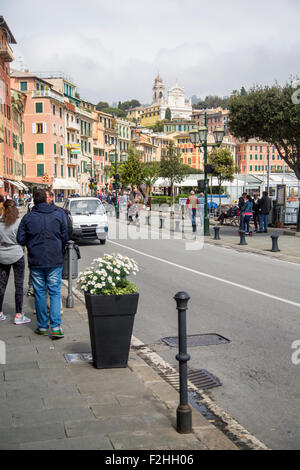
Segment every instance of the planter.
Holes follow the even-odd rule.
[[[85,299],[88,315],[93,363],[94,367],[99,369],[112,368],[126,368],[127,366],[130,346],[135,314],[136,314],[139,296],[139,293],[119,296],[113,296],[92,295],[85,293]]]

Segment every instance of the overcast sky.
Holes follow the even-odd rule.
[[[111,103],[135,98],[144,103],[151,103],[153,81],[158,72],[163,77],[166,90],[177,81],[185,90],[186,98],[195,95],[202,98],[209,94],[229,95],[233,89],[247,88],[255,83],[272,84],[276,80],[283,84],[291,76],[300,75],[300,38],[299,34],[300,0],[290,0],[173,0],[52,0],[48,3],[37,0],[2,0],[0,12],[5,18],[18,44],[13,46],[16,61],[11,65],[19,69],[22,57],[23,66],[31,71],[61,71],[72,77],[77,85],[82,97],[96,103],[101,100]]]

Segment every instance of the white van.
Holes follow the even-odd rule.
[[[68,198],[64,205],[64,209],[67,209],[71,215],[73,226],[73,232],[72,239],[77,240],[86,240],[99,239],[101,244],[105,244],[108,233],[108,219],[102,202],[97,197],[76,197],[72,198]]]

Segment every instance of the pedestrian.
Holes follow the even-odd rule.
[[[260,229],[259,233],[268,233],[268,221],[270,210],[271,212],[272,204],[271,199],[269,198],[267,190],[263,192],[263,196],[261,199],[259,203],[259,219]]]
[[[3,214],[4,208],[3,204],[4,205],[5,200],[3,196],[4,195],[0,195],[0,216],[4,215]]]
[[[25,265],[23,248],[17,243],[17,234],[20,223],[19,213],[15,203],[13,200],[8,200],[4,202],[4,211],[0,221],[0,321],[6,320],[6,316],[3,313],[3,302],[6,289],[9,278],[11,268],[13,268],[14,273],[15,293],[15,307],[16,313],[14,319],[14,324],[19,325],[28,323],[32,321],[22,313],[23,303],[23,290]]]
[[[200,193],[199,198],[199,209],[200,221],[200,225],[203,226],[204,224],[204,214],[205,200],[204,193]]]
[[[60,310],[63,257],[63,252],[65,245],[68,240],[68,232],[66,219],[63,213],[55,208],[54,204],[47,204],[47,198],[46,191],[42,189],[37,189],[34,194],[34,209],[23,217],[18,230],[17,240],[20,245],[27,247],[28,253],[28,262],[31,273],[31,277],[34,289],[37,318],[37,328],[34,333],[41,335],[47,335],[50,321],[51,335],[52,339],[64,337],[64,332],[61,325],[61,314]],[[50,310],[48,318],[46,298],[47,289],[50,297]]]
[[[257,193],[254,193],[252,203],[253,201],[253,219],[255,228],[255,232],[258,232],[259,218],[259,205],[260,201],[259,197]]]
[[[242,212],[243,207],[246,202],[247,198],[247,193],[244,192],[240,198],[239,199],[238,204],[240,212],[240,231],[242,228],[242,223],[243,219]]]
[[[194,231],[195,233],[197,228],[196,221],[196,216],[197,210],[199,206],[199,201],[197,197],[195,196],[195,192],[193,191],[190,192],[190,196],[187,200],[186,205],[189,209],[192,222],[193,233]]]
[[[17,208],[19,204],[18,199],[18,195],[15,193],[14,192],[13,199],[16,205]]]
[[[246,236],[250,234],[250,221],[253,214],[253,204],[252,199],[250,195],[247,195],[246,200],[246,201],[243,206],[241,212],[242,219],[241,230],[246,232]]]

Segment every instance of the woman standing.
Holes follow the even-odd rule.
[[[250,220],[253,214],[253,204],[252,199],[250,195],[247,195],[246,201],[241,211],[242,219],[242,226],[241,228],[244,232],[246,227],[246,235],[249,235],[250,229]]]
[[[19,325],[31,322],[31,320],[22,313],[23,301],[23,289],[25,265],[23,248],[17,244],[16,236],[20,222],[18,210],[14,201],[10,199],[4,202],[4,212],[2,217],[0,220],[0,321],[6,320],[6,317],[2,311],[4,297],[11,269],[12,266],[14,271],[15,291],[15,298],[16,314],[14,320],[14,324]]]

